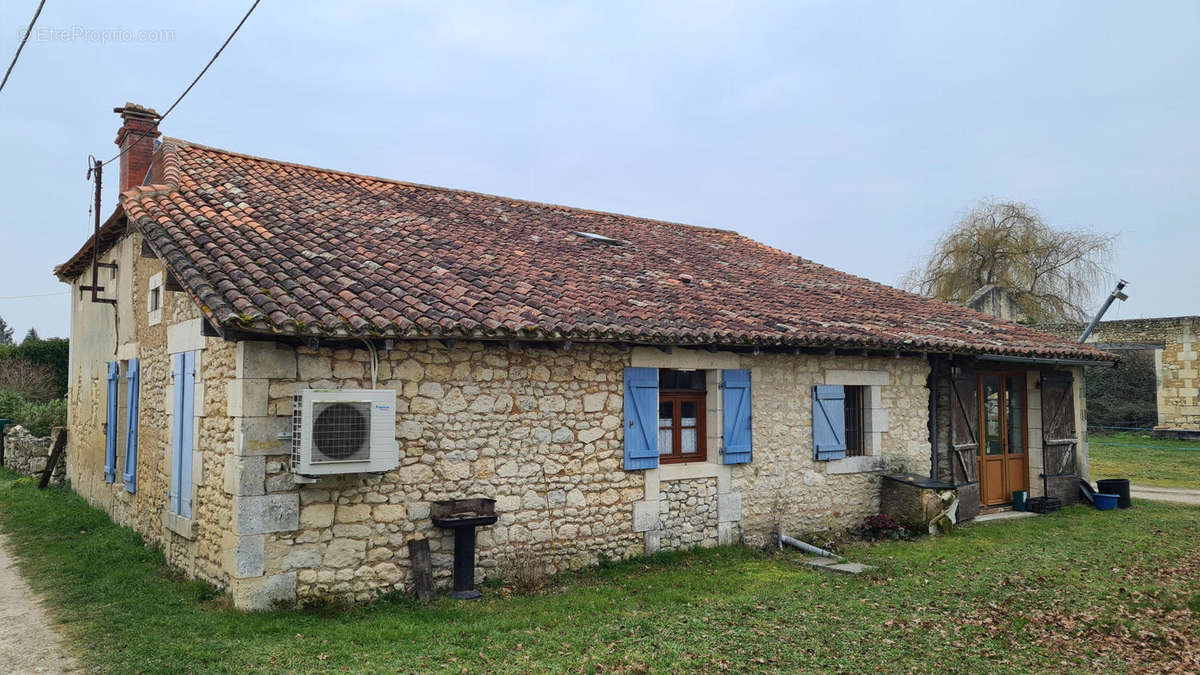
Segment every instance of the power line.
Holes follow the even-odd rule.
[[[232,40],[262,0],[255,0],[251,6],[221,46],[206,65],[188,86],[163,114],[159,118],[152,130],[169,115],[205,74]],[[115,156],[104,162],[102,166],[117,160],[149,134],[150,129],[142,132],[130,143]]]
[[[39,4],[33,17],[26,30],[23,38],[19,45],[9,66],[2,80],[0,80],[0,91],[2,91],[9,78],[12,71],[15,66],[20,55],[31,34],[33,28],[45,4],[45,0],[40,0]]]

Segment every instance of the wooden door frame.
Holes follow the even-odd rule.
[[[993,507],[1011,503],[1011,492],[1005,484],[1006,499],[992,503],[986,503],[984,486],[987,438],[987,430],[984,406],[985,398],[984,377],[992,376],[999,378],[1000,408],[1000,426],[1002,449],[1003,479],[1007,484],[1009,447],[1008,394],[1004,378],[1019,376],[1023,393],[1023,401],[1024,447],[1022,453],[1022,467],[1023,483],[1029,483],[1029,409],[1028,376],[1031,371],[1025,370],[978,370],[976,374],[978,428],[977,439],[976,474],[979,485],[980,504],[984,507]]]

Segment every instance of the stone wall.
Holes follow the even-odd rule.
[[[247,565],[236,565],[235,602],[249,605],[264,599],[285,600],[290,582],[300,599],[331,595],[361,602],[383,589],[405,586],[408,578],[407,540],[428,537],[438,582],[449,583],[453,534],[432,525],[428,506],[433,501],[455,498],[495,498],[499,522],[478,532],[478,568],[480,576],[504,577],[503,561],[516,556],[537,556],[551,572],[642,553],[642,538],[630,526],[632,503],[643,496],[643,473],[623,471],[622,388],[627,355],[607,346],[577,346],[569,352],[460,343],[453,348],[423,341],[402,343],[380,355],[376,387],[396,390],[400,467],[381,476],[327,477],[313,484],[296,485],[291,477],[287,442],[271,439],[274,430],[288,428],[295,394],[304,388],[371,388],[369,353],[364,349],[278,349],[273,343],[241,343],[241,365],[257,364],[257,372],[239,371],[243,377],[231,385],[244,408],[259,407],[275,422],[250,457],[237,446],[252,443],[248,435],[236,441],[230,476],[240,476],[235,513],[254,500],[271,499],[280,505],[279,518],[238,520],[235,548],[253,553],[234,557]],[[297,524],[287,528],[289,501],[298,498]],[[249,558],[261,554],[261,565]]]
[[[142,257],[140,234],[124,236],[101,260],[116,264],[116,270],[101,269],[103,296],[117,299],[116,305],[90,303],[90,293],[79,290],[79,285],[91,283],[89,273],[73,282],[71,351],[68,408],[68,474],[72,487],[90,503],[107,511],[114,521],[138,531],[150,543],[162,549],[170,563],[190,575],[227,587],[230,576],[224,565],[222,543],[231,518],[231,502],[222,488],[224,457],[231,443],[232,423],[226,413],[225,382],[233,376],[236,344],[201,336],[199,308],[182,292],[162,292],[162,308],[152,313],[146,300],[152,279],[160,283],[165,271],[158,259]],[[194,480],[194,519],[169,519],[168,499],[171,471],[171,360],[174,352],[198,350],[197,369]],[[128,492],[121,475],[126,469],[125,410],[127,396],[125,366],[131,358],[139,358],[140,370],[136,492]],[[110,360],[121,363],[116,482],[106,483],[104,476],[107,396],[106,365]]]
[[[661,502],[662,533],[660,541],[663,549],[685,549],[716,545],[718,541],[718,487],[716,477],[673,481],[663,483]]]
[[[231,453],[226,456],[224,488],[233,503],[234,522],[224,544],[236,605],[245,608],[331,596],[358,602],[409,583],[408,540],[428,537],[438,584],[449,583],[453,537],[430,522],[429,503],[448,498],[494,497],[499,521],[478,531],[478,573],[481,578],[504,578],[507,559],[537,557],[549,573],[668,548],[746,541],[765,544],[778,521],[791,533],[855,526],[879,507],[879,474],[884,468],[929,471],[929,448],[926,424],[925,362],[919,359],[761,355],[635,349],[629,354],[605,345],[577,345],[568,351],[465,342],[450,347],[434,341],[401,342],[380,353],[376,387],[396,390],[400,467],[383,475],[327,477],[306,484],[290,474],[288,433],[295,394],[306,388],[371,388],[370,355],[365,349],[290,347],[269,342],[239,342],[236,375],[228,384],[229,411],[235,430]],[[709,461],[635,472],[623,470],[623,368],[632,365],[702,368],[709,372]],[[820,382],[869,386],[869,456],[836,462],[812,460],[811,386]],[[752,369],[754,461],[746,465],[721,465],[720,372],[724,368]]]
[[[15,425],[7,428],[4,434],[4,466],[17,473],[27,476],[40,478],[48,464],[52,443],[52,437],[35,437],[21,425]],[[64,451],[52,475],[52,481],[65,482],[67,457]]]
[[[802,356],[766,355],[742,358],[753,370],[755,461],[733,467],[733,491],[742,495],[742,524],[748,544],[768,544],[776,522],[791,536],[852,527],[879,510],[881,471],[930,474],[930,449],[928,425],[928,362],[917,358],[869,358],[842,356]],[[867,431],[877,433],[877,447],[867,449],[870,456],[823,463],[813,459],[811,387],[819,384],[870,385],[872,392]]]
[[[1200,316],[1101,321],[1087,340],[1104,348],[1118,350],[1122,348],[1148,348],[1154,350],[1156,362],[1158,429],[1165,431],[1200,432],[1200,345],[1196,345],[1200,335]],[[1042,328],[1066,337],[1077,337],[1082,333],[1084,325],[1064,324]]]

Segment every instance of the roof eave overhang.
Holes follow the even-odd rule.
[[[702,342],[654,340],[634,335],[599,338],[594,336],[534,333],[486,333],[466,334],[454,331],[424,333],[420,332],[336,333],[278,331],[257,323],[246,325],[231,319],[222,326],[222,336],[230,340],[272,340],[295,343],[349,344],[364,341],[422,341],[427,340],[456,341],[513,342],[535,344],[557,343],[566,345],[607,344],[628,348],[641,347],[663,349],[690,349],[716,351],[762,352],[819,355],[826,354],[925,358],[939,356],[1019,364],[1069,366],[1115,366],[1118,359],[998,355],[932,345],[928,346],[842,343],[835,341],[810,342],[768,341],[722,341]]]
[[[90,235],[80,249],[65,262],[54,267],[54,273],[59,280],[65,283],[70,283],[86,271],[93,254],[92,250],[96,244],[98,235],[101,248],[99,255],[104,255],[120,237],[110,237],[118,229],[122,230],[126,227],[125,212],[122,206],[118,203],[113,212],[103,223],[98,232]]]
[[[1001,355],[992,355],[983,354],[975,356],[977,360],[1005,363],[1036,365],[1071,366],[1106,366],[1111,367],[1117,365],[1118,361],[1112,360],[1045,357],[1025,357]]]

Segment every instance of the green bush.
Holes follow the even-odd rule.
[[[65,426],[67,405],[66,399],[55,399],[43,402],[26,400],[13,392],[0,391],[0,417],[11,420],[10,425],[21,425],[35,436],[48,436],[54,426]]]
[[[35,436],[49,436],[52,428],[58,426],[65,426],[66,421],[67,403],[65,399],[55,399],[47,402],[27,402],[20,410],[19,423],[23,425]]]
[[[13,419],[17,416],[18,410],[27,402],[20,395],[9,391],[0,390],[0,419]]]

